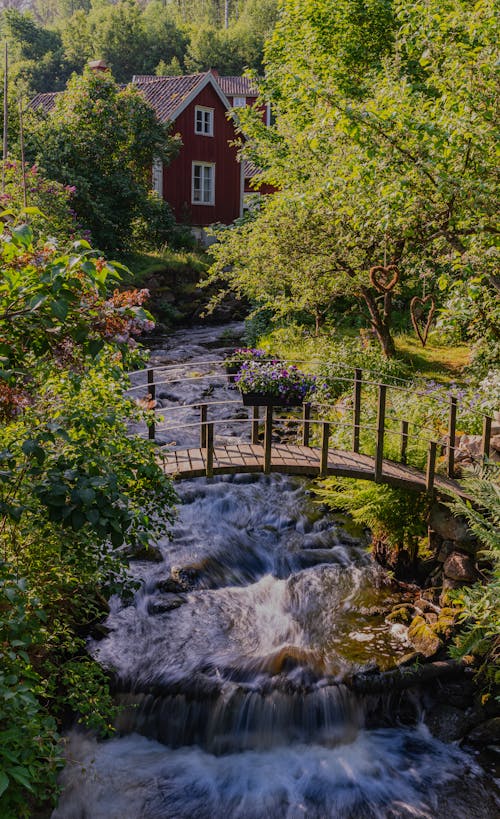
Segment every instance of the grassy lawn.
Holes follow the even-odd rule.
[[[128,267],[132,273],[132,279],[125,283],[140,286],[142,282],[152,276],[157,275],[174,278],[188,274],[192,279],[193,275],[197,278],[207,268],[207,255],[201,250],[172,250],[167,248],[160,252],[135,251],[123,256],[120,261]]]
[[[469,363],[470,349],[466,344],[451,346],[440,345],[437,340],[429,339],[425,348],[422,348],[420,341],[413,335],[404,334],[396,337],[396,346],[398,354],[416,372],[420,373],[426,378],[446,383],[460,381],[462,376],[463,368]]]

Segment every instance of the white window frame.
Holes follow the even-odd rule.
[[[195,106],[194,125],[195,134],[199,135],[212,137],[214,133],[214,110],[215,109],[201,106]],[[199,119],[198,114],[201,114],[201,127],[199,127]]]
[[[211,163],[196,161],[192,161],[192,168],[191,191],[191,201],[193,205],[212,206],[215,204],[215,163]],[[210,201],[204,201],[205,189],[205,177],[203,171],[207,168],[211,168],[211,180]],[[195,168],[200,167],[202,171],[200,174],[200,199],[195,199]]]
[[[246,97],[244,96],[235,96],[233,99],[233,103],[232,107],[235,108],[241,108],[246,107]]]
[[[153,158],[152,171],[152,182],[153,190],[157,193],[160,198],[163,198],[163,164],[161,159],[157,157]]]

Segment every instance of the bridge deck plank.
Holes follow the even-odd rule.
[[[264,457],[264,448],[262,444],[232,443],[214,447],[213,474],[235,474],[243,472],[257,473],[263,471]],[[274,444],[272,449],[271,472],[302,475],[314,477],[319,473],[321,452],[319,448],[285,444]],[[173,449],[162,452],[162,465],[165,472],[176,479],[199,477],[206,475],[206,454],[203,449],[196,447],[185,449]],[[331,450],[328,454],[328,474],[370,480],[374,480],[375,461],[373,457],[359,453]],[[384,459],[381,482],[421,491],[425,491],[425,475],[415,468]],[[456,492],[463,495],[463,491],[457,482],[437,475],[434,483],[436,491],[444,493]]]

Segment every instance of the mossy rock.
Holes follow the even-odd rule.
[[[422,616],[418,615],[412,620],[408,630],[408,638],[417,651],[426,657],[430,657],[434,655],[442,645],[442,642],[432,626],[426,622]]]
[[[404,606],[398,606],[397,608],[393,609],[387,617],[386,620],[392,623],[396,623],[409,624],[411,620],[411,613],[408,607]]]
[[[457,614],[457,610],[449,607],[443,607],[440,612],[438,619],[434,627],[435,633],[447,639],[451,637]]]

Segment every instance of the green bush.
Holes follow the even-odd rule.
[[[465,516],[469,526],[480,542],[482,549],[478,556],[489,565],[489,569],[483,572],[483,579],[469,587],[465,587],[451,594],[453,600],[461,609],[459,619],[463,627],[455,639],[455,645],[450,651],[451,657],[460,658],[472,654],[480,660],[479,675],[489,689],[498,691],[500,679],[500,469],[497,465],[490,464],[485,466],[481,473],[465,480],[463,484],[473,502],[457,497],[450,506],[455,514]]]
[[[130,424],[148,420],[142,410],[124,395],[129,383],[125,370],[141,357],[135,352],[135,336],[154,325],[143,306],[148,291],[107,291],[119,281],[118,272],[85,243],[75,243],[69,256],[59,254],[54,244],[41,238],[37,244],[28,224],[5,225],[0,244],[0,420],[0,552],[5,562],[0,567],[0,779],[2,817],[30,817],[30,799],[36,806],[54,792],[58,753],[56,732],[69,717],[102,732],[110,731],[114,710],[106,674],[85,653],[85,635],[107,613],[107,600],[114,593],[128,594],[126,553],[138,544],[145,548],[162,534],[172,518],[173,489],[158,463],[152,444],[130,433]]]
[[[424,495],[367,481],[342,478],[326,478],[315,490],[315,494],[332,509],[347,512],[355,522],[371,530],[374,539],[382,541],[392,548],[406,548],[411,554],[415,554],[419,540],[427,535],[427,515],[429,501]]]
[[[42,703],[44,692],[43,680],[33,667],[29,654],[30,649],[40,638],[43,613],[39,608],[29,606],[25,583],[18,579],[6,563],[0,560],[0,794],[1,814],[4,819],[18,819],[31,816],[30,801],[35,794],[38,801],[45,801],[54,793],[56,771],[62,763],[62,754],[59,746],[55,720],[47,713]]]

